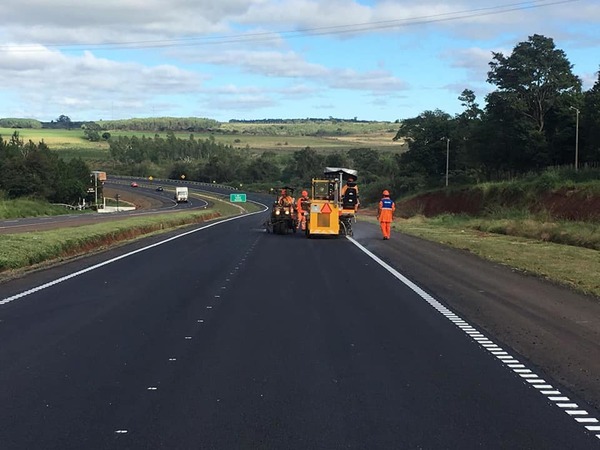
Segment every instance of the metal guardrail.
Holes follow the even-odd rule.
[[[193,185],[208,187],[215,187],[235,191],[240,190],[237,188],[232,186],[215,183],[209,183],[196,181],[177,179],[164,179],[154,178],[150,180],[146,177],[113,175],[108,174],[108,180],[114,179],[119,180],[131,180],[149,182],[155,182],[159,184],[163,182]]]

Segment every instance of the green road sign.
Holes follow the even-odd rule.
[[[245,193],[242,193],[238,194],[230,194],[230,202],[246,202],[246,195]]]

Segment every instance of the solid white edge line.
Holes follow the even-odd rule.
[[[18,299],[32,294],[70,279],[89,272],[133,255],[164,244],[183,237],[230,221],[237,220],[257,214],[265,212],[269,208],[265,205],[258,202],[253,202],[265,207],[263,210],[236,216],[217,221],[203,226],[177,235],[136,250],[124,254],[91,266],[73,273],[54,280],[28,290],[0,300],[0,305],[7,304]]]
[[[467,336],[477,343],[485,350],[496,357],[501,362],[511,368],[513,372],[521,377],[532,387],[537,389],[557,406],[557,402],[564,401],[566,397],[551,397],[560,393],[545,381],[528,369],[531,375],[523,373],[518,373],[517,370],[525,368],[525,366],[511,356],[507,356],[495,354],[499,348],[495,346],[491,347],[489,343],[483,344],[480,340],[482,335],[477,332],[475,328],[470,325],[459,316],[452,312],[432,296],[426,292],[353,238],[346,235],[347,239],[368,256],[429,304],[443,316],[451,322]],[[591,417],[574,417],[589,414],[584,410],[570,410],[562,409],[576,421],[580,423],[599,423],[598,419]],[[529,377],[534,377],[537,379],[529,379]],[[600,439],[600,434],[596,435]]]

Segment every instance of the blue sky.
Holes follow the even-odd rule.
[[[457,97],[466,87],[476,92],[480,105],[493,87],[485,82],[493,51],[508,55],[516,44],[537,33],[554,39],[557,48],[564,50],[586,90],[595,83],[600,65],[600,2],[596,0],[424,0],[416,1],[296,0],[105,0],[92,3],[70,0],[2,0],[0,11],[3,22],[0,32],[0,117],[25,117],[48,121],[65,114],[75,121],[159,116],[206,117],[222,121],[242,119],[329,117],[392,121],[416,116],[425,110],[440,109],[452,114],[462,111]]]

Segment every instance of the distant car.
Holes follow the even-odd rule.
[[[162,191],[164,190],[162,186],[158,186],[156,189],[156,191],[160,192],[164,192]]]
[[[131,187],[138,187],[138,183],[134,182],[132,182],[131,185]]]

